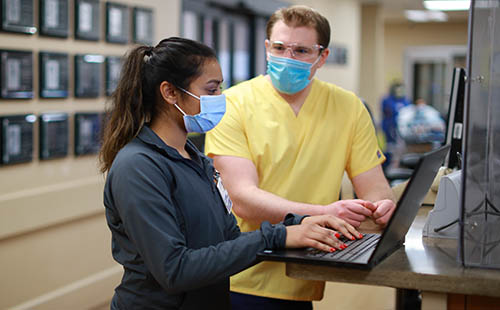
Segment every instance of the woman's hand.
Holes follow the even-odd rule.
[[[317,216],[305,217],[300,225],[286,226],[287,233],[286,242],[286,248],[312,247],[327,252],[332,252],[338,249],[342,250],[346,247],[345,244],[338,239],[342,233],[346,238],[353,240],[356,238],[362,238],[362,235],[351,225],[341,219],[331,215],[319,215]]]

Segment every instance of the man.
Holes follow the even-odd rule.
[[[439,146],[443,143],[445,136],[445,123],[438,110],[427,104],[425,100],[420,98],[415,101],[415,104],[406,106],[400,110],[398,117],[398,131],[406,143],[411,144],[430,143]]]
[[[382,166],[385,168],[390,166],[397,167],[399,163],[400,156],[404,147],[404,144],[401,140],[397,132],[397,123],[399,111],[404,107],[410,104],[409,100],[405,97],[405,89],[403,84],[399,82],[393,82],[390,87],[389,93],[382,101],[382,129],[385,135],[386,149],[385,155],[387,159]]]
[[[286,213],[309,214],[335,214],[357,227],[369,217],[382,226],[388,222],[394,208],[392,192],[385,179],[380,165],[385,159],[378,147],[370,116],[359,99],[353,94],[338,87],[312,78],[317,70],[324,64],[329,54],[330,29],[328,21],[316,11],[304,6],[294,6],[276,11],[271,17],[267,25],[267,39],[265,43],[268,63],[268,74],[239,84],[225,91],[227,99],[227,112],[219,125],[207,135],[205,149],[207,154],[214,158],[214,164],[220,172],[234,205],[233,209],[243,232],[250,230],[264,220],[278,222]],[[285,274],[285,263],[263,262],[231,278],[231,285],[233,309],[312,309],[312,301],[323,298],[324,282],[290,279]],[[357,195],[363,199],[338,201],[341,181],[345,170],[350,177]]]

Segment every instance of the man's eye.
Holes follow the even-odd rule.
[[[273,49],[280,51],[284,50],[284,46],[280,45],[275,45],[274,44]]]
[[[298,54],[308,54],[310,53],[310,49],[306,47],[298,47],[294,49],[294,52]]]

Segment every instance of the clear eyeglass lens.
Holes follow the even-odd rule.
[[[277,41],[270,41],[271,45],[271,51],[273,55],[280,56],[285,54],[286,50],[290,50],[293,57],[299,59],[310,59],[315,56],[317,51],[321,49],[321,46],[317,45],[309,46],[299,45],[295,43],[293,44],[285,44],[281,42]]]

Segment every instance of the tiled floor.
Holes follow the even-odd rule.
[[[323,300],[314,303],[314,310],[356,310],[360,309],[381,310],[394,310],[395,308],[396,291],[392,288],[375,286],[361,285],[357,285],[342,283],[335,283],[327,282]]]

